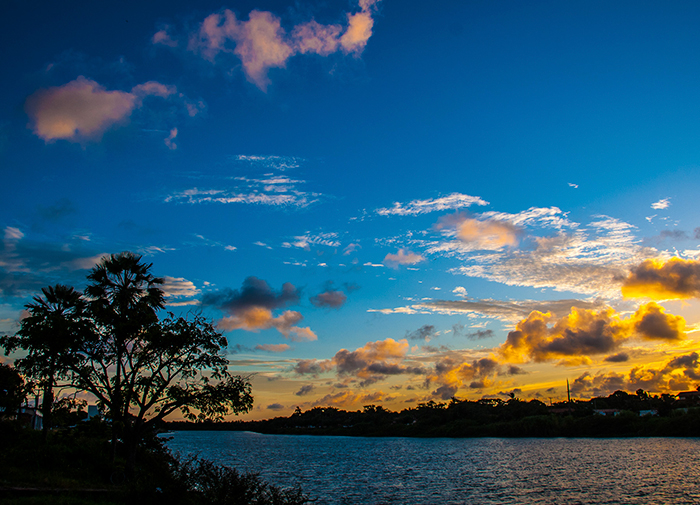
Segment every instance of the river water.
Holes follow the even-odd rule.
[[[244,472],[257,472],[268,482],[284,487],[298,485],[320,505],[365,504],[652,504],[700,504],[700,439],[661,438],[589,439],[502,439],[494,438],[460,439],[370,438],[311,436],[265,435],[248,432],[220,432],[191,431],[173,433],[168,445],[169,449],[184,455],[196,454],[203,458],[228,465]]]

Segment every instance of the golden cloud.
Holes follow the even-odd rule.
[[[623,319],[610,307],[597,310],[572,307],[571,313],[557,320],[551,328],[552,314],[534,311],[525,319],[517,323],[516,328],[508,334],[506,342],[500,346],[499,353],[506,361],[520,363],[529,361],[540,362],[562,359],[561,364],[574,363],[580,364],[586,362],[585,358],[592,355],[606,354],[617,350],[622,343],[634,336],[652,340],[679,340],[685,337],[685,320],[680,316],[665,313],[663,308],[651,302],[641,306],[629,319]]]
[[[656,300],[673,299],[686,299],[700,296],[700,261],[694,260],[685,260],[677,257],[673,257],[665,261],[660,259],[648,259],[632,269],[629,275],[624,280],[621,288],[622,294],[625,298],[648,298]]]

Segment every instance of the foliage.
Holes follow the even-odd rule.
[[[112,423],[113,458],[116,454],[118,438],[123,440],[130,458],[127,464],[132,468],[136,446],[156,424],[168,415],[179,410],[188,419],[221,419],[228,414],[248,411],[253,405],[249,380],[229,373],[224,352],[228,341],[200,314],[177,318],[171,313],[159,320],[158,312],[165,305],[165,295],[160,287],[162,280],[151,275],[151,264],[142,263],[140,256],[127,252],[104,258],[90,273],[84,295],[70,287],[59,285],[42,290],[45,297],[35,297],[35,302],[27,305],[29,313],[16,335],[2,338],[0,344],[7,353],[20,349],[27,351],[27,356],[17,360],[17,366],[25,375],[39,381],[44,386],[45,412],[50,412],[54,387],[61,378],[61,385],[93,394]]]
[[[90,420],[72,429],[51,432],[51,444],[43,445],[38,434],[15,423],[0,422],[0,488],[28,488],[30,496],[13,499],[3,496],[3,503],[77,503],[94,504],[117,503],[144,503],[176,505],[228,505],[232,504],[273,505],[300,505],[311,502],[299,488],[285,489],[266,483],[254,474],[240,474],[236,470],[199,459],[180,460],[169,453],[159,437],[149,437],[139,449],[139,462],[134,477],[115,485],[115,477],[125,462],[118,459],[116,468],[110,463],[109,426],[100,421]],[[53,492],[42,495],[42,489],[65,490],[60,493]],[[86,489],[95,491],[86,494]]]
[[[255,474],[241,474],[234,469],[226,466],[214,464],[210,461],[197,458],[179,461],[174,466],[174,475],[179,484],[192,493],[188,496],[190,504],[235,505],[302,505],[310,502],[309,498],[305,495],[300,488],[284,489],[265,483]]]
[[[74,351],[81,341],[91,335],[90,322],[85,316],[86,305],[80,293],[71,287],[59,284],[42,289],[43,296],[34,296],[34,302],[26,305],[29,315],[22,320],[20,330],[14,335],[0,337],[0,347],[4,348],[7,354],[18,349],[28,351],[26,356],[15,361],[16,368],[26,376],[36,380],[43,393],[43,405],[42,403],[44,437],[52,424],[51,414],[53,407],[54,389],[58,380],[67,378],[70,374],[70,370],[77,365],[79,357]]]
[[[25,400],[28,393],[31,392],[31,385],[25,385],[24,380],[17,370],[13,367],[5,364],[0,363],[0,417],[7,416],[15,414]]]
[[[513,397],[507,400],[496,398],[485,398],[475,401],[452,399],[447,403],[431,401],[397,412],[373,405],[365,405],[361,411],[347,411],[332,407],[316,407],[303,412],[299,407],[290,417],[280,417],[268,420],[197,425],[182,423],[167,423],[170,429],[198,429],[243,430],[275,434],[305,434],[361,436],[462,437],[550,437],[653,436],[700,436],[700,407],[696,408],[687,400],[676,400],[670,395],[655,396],[640,390],[634,394],[618,391],[604,398],[595,398],[589,401],[560,402],[549,407],[537,399],[526,401]],[[619,411],[617,416],[596,414],[596,409],[611,409]],[[640,411],[656,411],[657,415],[639,416]]]

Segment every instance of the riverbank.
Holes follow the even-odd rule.
[[[260,505],[302,505],[310,501],[299,488],[287,489],[268,484],[255,475],[240,473],[228,467],[195,458],[177,458],[170,454],[159,438],[152,437],[138,451],[134,475],[125,474],[125,459],[120,455],[112,462],[108,427],[102,423],[84,423],[71,429],[53,430],[44,444],[40,433],[14,422],[0,422],[0,501],[5,505],[28,505],[48,503],[63,505],[115,505],[140,503],[178,505],[231,504],[242,503]]]

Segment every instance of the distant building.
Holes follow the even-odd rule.
[[[594,409],[594,413],[597,415],[608,416],[617,416],[621,413],[620,409]]]
[[[658,411],[654,409],[648,409],[646,410],[640,410],[639,412],[639,416],[658,416]]]

